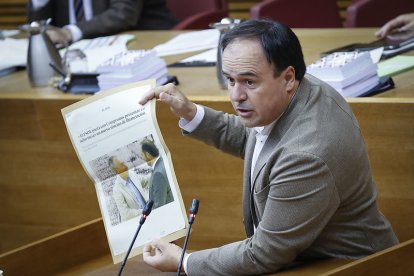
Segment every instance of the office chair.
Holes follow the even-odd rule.
[[[305,0],[266,0],[253,6],[250,10],[250,18],[254,19],[263,18],[268,18],[285,24],[292,28],[336,28],[343,27],[336,0],[311,0],[313,1]]]
[[[228,16],[228,9],[227,0],[166,0],[167,4],[169,8],[180,21],[177,25],[173,27],[173,30],[196,29],[209,29],[209,23],[219,22],[223,18]]]
[[[351,4],[347,9],[347,14],[346,18],[345,27],[380,27],[388,21],[401,14],[412,12],[414,12],[414,0],[357,0],[359,1],[354,0]]]

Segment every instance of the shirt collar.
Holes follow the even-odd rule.
[[[276,120],[271,123],[265,126],[257,127],[253,128],[257,131],[257,133],[264,136],[269,135],[270,132],[272,128],[277,121],[278,120]]]
[[[158,161],[160,157],[159,155],[158,158],[157,156],[154,162],[153,161],[151,168],[154,169],[156,164]]]
[[[119,175],[117,176],[120,183],[125,187],[127,186],[129,181],[130,181],[130,177],[128,176],[127,180],[125,180]]]

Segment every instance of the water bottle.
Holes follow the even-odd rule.
[[[32,87],[47,86],[51,78],[56,75],[55,70],[48,64],[53,63],[57,68],[62,68],[61,62],[61,58],[58,51],[46,33],[47,26],[50,22],[50,18],[49,20],[35,21],[28,25],[24,25],[24,29],[29,32],[29,41],[27,57],[27,72]]]

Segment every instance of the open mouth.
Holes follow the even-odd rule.
[[[238,111],[239,116],[243,117],[247,117],[251,116],[251,115],[253,112],[253,110],[249,109],[241,108],[237,108],[237,113]]]

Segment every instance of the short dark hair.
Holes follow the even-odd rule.
[[[157,147],[155,145],[151,140],[144,140],[141,144],[142,153],[143,152],[149,153],[149,154],[154,157],[158,157],[159,155],[159,151]]]
[[[242,22],[226,33],[224,35],[220,43],[221,50],[223,51],[230,43],[236,39],[256,39],[261,45],[269,64],[273,64],[275,68],[275,76],[279,76],[281,72],[289,66],[293,66],[295,70],[295,77],[298,81],[302,79],[306,72],[306,67],[300,43],[298,38],[290,28],[281,23],[266,19],[256,19]]]

